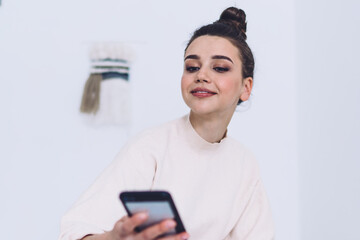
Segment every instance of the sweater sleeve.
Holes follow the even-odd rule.
[[[74,205],[63,217],[61,221],[61,227],[59,240],[77,240],[89,234],[99,234],[112,229],[115,222],[125,215],[126,213],[119,199],[119,192],[126,190],[142,190],[151,188],[156,168],[155,156],[151,150],[151,144],[148,144],[147,138],[142,138],[141,140],[129,145],[122,150],[114,160],[103,172],[92,185],[79,199]]]
[[[266,193],[261,180],[258,180],[256,184],[251,197],[244,210],[242,214],[239,218],[235,226],[226,240],[274,240],[274,228],[269,203],[267,198]]]

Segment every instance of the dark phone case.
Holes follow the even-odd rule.
[[[177,234],[178,233],[185,232],[185,229],[177,210],[170,193],[169,193],[165,191],[127,191],[120,193],[119,197],[124,206],[128,214],[131,218],[132,214],[127,207],[125,203],[128,202],[141,202],[162,201],[167,201],[169,204],[174,215],[174,220],[175,220],[177,224],[175,228]],[[135,229],[138,233],[139,232],[144,229],[140,227],[138,227]]]

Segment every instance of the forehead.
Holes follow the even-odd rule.
[[[233,59],[234,60],[239,60],[240,62],[239,56],[239,52],[237,48],[227,39],[222,37],[205,35],[206,36],[201,36],[195,39],[189,46],[185,53],[185,55],[195,54],[205,58],[209,56],[220,55],[224,55],[229,57]]]

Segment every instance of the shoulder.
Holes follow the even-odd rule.
[[[148,148],[152,148],[164,145],[169,138],[175,137],[180,132],[184,125],[185,117],[182,117],[147,129],[142,131],[131,138],[125,146],[125,148]]]
[[[143,166],[144,163],[151,164],[157,162],[161,157],[166,149],[167,145],[166,146],[167,140],[174,130],[179,123],[180,119],[177,119],[145,130],[144,130],[129,139],[127,143],[123,146],[115,158],[115,164],[121,164],[122,167],[124,164],[131,165]]]
[[[245,145],[234,138],[230,136],[229,135],[226,139],[226,144],[225,144],[228,151],[230,151],[234,154],[237,154],[248,157],[249,158],[255,159],[255,157],[252,151],[246,146]]]
[[[232,137],[227,136],[227,138],[225,150],[224,150],[227,154],[231,154],[232,158],[233,164],[239,168],[244,169],[246,169],[247,174],[258,177],[259,175],[259,167],[255,155],[252,150],[246,146],[242,143]]]

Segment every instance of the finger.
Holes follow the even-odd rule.
[[[114,227],[114,231],[119,232],[121,231],[121,227],[123,222],[127,221],[128,217],[129,216],[125,216],[123,217],[115,223]]]
[[[117,223],[122,223],[128,220],[130,218],[127,216],[122,216],[124,217],[120,218],[119,222],[118,220]]]
[[[160,240],[186,240],[190,238],[188,237],[190,237],[188,233],[184,232],[181,233],[176,235],[170,236],[168,236],[163,238],[157,239]]]
[[[144,212],[140,213],[138,213],[134,215],[131,217],[126,217],[119,220],[116,227],[117,231],[120,236],[125,236],[131,234],[133,234],[135,227],[143,223],[147,220],[148,216],[148,214]]]
[[[138,235],[140,239],[153,239],[160,235],[165,233],[172,229],[174,229],[176,225],[176,222],[173,220],[168,219],[170,220],[165,220],[160,223],[147,228],[140,233]]]
[[[130,217],[127,216],[122,217],[119,221],[120,222],[124,222]]]

